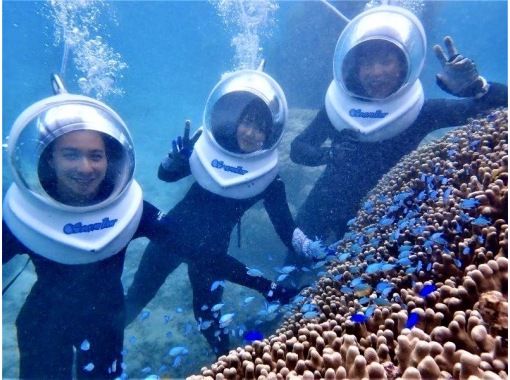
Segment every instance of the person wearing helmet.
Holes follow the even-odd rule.
[[[297,222],[307,234],[334,241],[341,239],[347,228],[347,221],[355,216],[361,200],[380,178],[406,154],[411,153],[428,133],[440,128],[465,124],[467,119],[491,108],[507,105],[507,85],[488,82],[479,74],[473,61],[459,54],[451,37],[445,37],[446,52],[437,44],[434,49],[443,69],[437,76],[437,83],[445,91],[462,99],[436,99],[424,100],[423,89],[418,78],[422,70],[426,48],[425,34],[419,20],[410,12],[396,6],[381,6],[362,13],[352,20],[339,37],[334,56],[334,79],[329,87],[323,107],[311,123],[292,141],[290,155],[293,162],[308,166],[327,166],[298,212]],[[329,139],[330,146],[323,145]]]
[[[245,212],[259,201],[263,201],[264,206],[280,238],[288,248],[312,257],[322,251],[296,227],[287,203],[284,184],[277,172],[277,146],[280,140],[287,113],[285,99],[278,85],[267,75],[258,71],[245,70],[234,74],[221,81],[210,95],[204,115],[204,129],[189,138],[190,122],[186,123],[184,137],[173,142],[173,150],[163,161],[159,167],[158,178],[171,183],[192,173],[196,180],[182,200],[163,218],[172,228],[172,241],[152,242],[145,251],[133,281],[127,292],[127,322],[131,322],[151,300],[170,274],[184,261],[188,267],[188,275],[193,291],[193,309],[201,331],[216,354],[221,355],[229,349],[229,336],[221,321],[221,313],[211,307],[221,302],[223,290],[221,286],[212,288],[213,282],[227,280],[253,289],[263,294],[268,301],[286,303],[298,293],[298,289],[275,283],[228,254],[231,233]],[[256,83],[266,90],[265,94],[256,93],[247,84]],[[167,254],[178,248],[179,256]]]
[[[15,180],[4,198],[2,254],[3,265],[19,254],[27,254],[35,268],[37,278],[19,313],[16,322],[20,364],[19,377],[25,379],[118,378],[122,373],[122,355],[124,331],[124,294],[121,279],[127,246],[132,239],[143,236],[153,239],[166,232],[158,209],[143,200],[140,187],[132,178],[134,167],[133,147],[128,130],[118,115],[104,104],[90,98],[66,93],[63,87],[59,87],[59,93],[34,104],[18,117],[11,131],[9,141],[9,160]]]

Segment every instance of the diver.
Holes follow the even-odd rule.
[[[413,151],[428,133],[440,128],[465,124],[468,118],[491,108],[507,105],[507,85],[487,82],[479,73],[473,61],[459,54],[451,37],[445,37],[446,52],[438,45],[433,47],[442,69],[437,76],[437,83],[446,93],[466,99],[425,99],[419,77],[424,63],[426,48],[426,37],[421,23],[415,15],[401,7],[385,5],[367,10],[351,20],[339,37],[333,59],[334,79],[327,90],[325,105],[310,124],[292,141],[290,156],[294,163],[309,166],[327,166],[298,212],[297,221],[307,235],[331,241],[341,239],[347,228],[347,221],[354,217],[362,199],[381,177],[405,155]],[[287,260],[291,262],[296,258],[291,254]],[[324,144],[329,139],[330,147]]]
[[[16,120],[10,133],[8,155],[14,179],[5,197],[3,205],[3,222],[2,259],[4,264],[18,254],[28,254],[35,268],[37,279],[22,307],[16,321],[20,363],[19,377],[23,379],[109,379],[118,378],[123,372],[124,294],[121,279],[127,246],[131,239],[143,236],[153,239],[160,234],[166,235],[159,210],[143,200],[141,188],[133,178],[135,160],[132,141],[128,130],[122,119],[108,106],[91,98],[67,93],[59,77],[53,75],[52,82],[56,95],[37,102],[25,110]]]
[[[222,300],[223,287],[211,287],[215,281],[227,280],[258,291],[270,302],[288,303],[298,292],[297,288],[283,286],[250,271],[247,266],[228,254],[231,233],[245,212],[261,199],[279,236],[286,246],[298,253],[313,257],[321,256],[323,250],[320,245],[307,238],[295,224],[287,203],[285,186],[278,174],[278,154],[276,149],[281,139],[287,116],[287,104],[282,90],[274,80],[263,72],[254,70],[243,70],[229,75],[217,84],[210,94],[204,114],[204,130],[200,129],[190,138],[190,123],[186,122],[184,136],[174,140],[172,151],[159,166],[158,177],[165,182],[173,182],[192,174],[196,180],[182,200],[163,218],[172,228],[171,239],[150,243],[143,256],[127,295],[127,323],[132,322],[155,295],[170,273],[184,262],[188,267],[188,275],[193,291],[193,311],[202,333],[218,356],[229,350],[229,335],[220,321],[221,314],[212,308]],[[178,251],[177,257],[172,251]]]

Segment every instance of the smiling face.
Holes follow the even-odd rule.
[[[104,141],[100,134],[94,131],[81,130],[64,134],[55,141],[49,163],[50,167],[54,170],[56,179],[56,191],[60,201],[70,205],[85,205],[93,203],[94,199],[98,193],[101,185],[105,178],[108,165]]]
[[[263,147],[266,140],[266,135],[264,126],[259,124],[260,123],[249,115],[246,115],[241,121],[237,127],[236,136],[237,142],[240,149],[243,153],[251,153],[259,150]]]
[[[397,91],[402,83],[402,66],[399,57],[393,52],[377,51],[369,55],[361,57],[359,61],[359,80],[367,95],[372,98],[381,99],[385,98]]]

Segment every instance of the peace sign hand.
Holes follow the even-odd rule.
[[[453,40],[450,36],[445,36],[444,41],[447,53],[447,55],[441,46],[435,45],[433,48],[437,58],[442,66],[441,72],[436,75],[436,80],[439,87],[450,94],[461,97],[473,97],[477,98],[486,94],[488,90],[489,86],[487,82],[478,72],[475,63],[470,59],[465,57],[458,53]]]
[[[177,139],[172,141],[172,153],[174,158],[180,157],[188,159],[191,155],[194,146],[201,134],[203,130],[198,129],[190,139],[190,133],[191,123],[189,119],[185,121],[184,133],[183,137],[179,136],[178,135]]]

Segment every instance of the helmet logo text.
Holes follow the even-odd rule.
[[[225,171],[243,175],[249,172],[246,170],[241,166],[237,166],[237,167],[227,165],[222,161],[215,159],[214,158],[211,162],[211,166],[214,168],[218,169],[222,169]]]
[[[374,112],[363,111],[360,109],[354,109],[354,108],[349,110],[349,114],[351,117],[362,118],[383,118],[387,116],[389,112],[382,112],[381,110],[377,110]]]
[[[84,225],[80,222],[74,223],[69,223],[63,226],[63,232],[68,235],[73,234],[91,232],[96,230],[100,230],[113,227],[118,220],[119,219],[115,219],[111,220],[107,217],[100,222]]]

